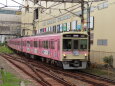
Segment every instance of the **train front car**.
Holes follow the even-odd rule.
[[[62,60],[63,68],[66,69],[86,69],[87,63],[88,48],[88,37],[87,33],[81,32],[69,32],[67,33],[63,33],[62,38],[62,49],[63,47],[62,52]]]

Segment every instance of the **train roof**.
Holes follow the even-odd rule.
[[[41,36],[39,37],[48,36],[58,36],[66,34],[86,34],[87,36],[87,32],[80,32],[70,31],[72,32],[68,31],[70,32],[57,33],[53,34],[55,33],[51,34],[39,34],[34,36],[22,37],[20,37],[25,39],[26,38],[31,38]],[[17,38],[15,39],[19,39],[21,38]]]

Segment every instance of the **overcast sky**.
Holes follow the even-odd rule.
[[[7,6],[22,6],[20,4],[22,4],[22,0],[0,0],[0,8],[5,6],[4,5],[6,5],[6,1],[7,1]],[[10,7],[10,8],[14,8],[17,9],[17,7]],[[18,2],[17,4],[16,2]],[[18,3],[20,3],[19,5]],[[16,2],[13,1],[16,1]]]

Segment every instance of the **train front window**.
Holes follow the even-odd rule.
[[[70,39],[63,39],[63,49],[69,51],[67,50],[71,50],[72,46],[71,48],[72,44],[72,40]]]
[[[74,43],[73,47],[74,49],[78,49],[79,47],[78,48],[79,44],[79,41],[77,40],[73,40],[73,45]]]
[[[80,42],[80,49],[87,49],[87,39],[81,39]]]

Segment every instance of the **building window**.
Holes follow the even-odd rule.
[[[97,41],[97,45],[107,45],[108,43],[108,41],[106,40],[100,39],[98,40]]]
[[[29,6],[28,4],[25,8],[25,12],[29,12]]]
[[[34,4],[37,4],[39,0],[34,0]]]
[[[38,19],[38,8],[34,10],[34,19]]]
[[[102,3],[97,5],[99,11],[100,10],[106,8],[108,8],[108,2],[104,2]]]

